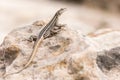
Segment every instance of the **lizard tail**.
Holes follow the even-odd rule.
[[[37,52],[39,46],[42,41],[42,39],[38,41],[37,44],[36,43],[32,52],[32,54],[29,59],[28,61],[22,69],[16,72],[11,73],[7,74],[4,74],[3,77],[4,78],[10,75],[17,74],[21,72],[29,66]]]

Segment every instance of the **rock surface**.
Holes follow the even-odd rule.
[[[109,30],[111,31],[105,30],[101,30],[105,32],[98,31],[89,35],[83,35],[80,30],[74,30],[67,26],[61,29],[61,31],[51,37],[44,39],[38,50],[36,55],[30,66],[21,72],[16,74],[11,74],[18,71],[22,69],[24,65],[28,60],[30,56],[33,49],[34,42],[29,41],[30,36],[33,35],[38,35],[41,29],[46,23],[42,21],[38,21],[34,23],[25,27],[16,29],[11,32],[5,37],[4,41],[1,45],[0,54],[0,62],[1,60],[0,67],[0,72],[1,80],[53,80],[119,80],[120,78],[120,46],[120,32],[113,30],[115,31]],[[4,78],[3,77],[4,72],[6,74],[10,74],[12,75],[9,75]]]

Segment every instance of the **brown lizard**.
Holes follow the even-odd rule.
[[[6,76],[13,74],[19,73],[20,72],[27,68],[30,64],[34,58],[36,53],[37,53],[38,48],[43,39],[44,39],[50,36],[52,28],[53,30],[56,25],[59,17],[65,10],[65,8],[61,8],[61,9],[57,11],[52,19],[40,32],[38,36],[36,41],[35,42],[33,49],[33,50],[29,59],[25,65],[22,69],[16,72],[5,75]]]

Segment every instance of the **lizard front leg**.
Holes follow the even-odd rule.
[[[62,30],[63,26],[64,28],[66,24],[56,24],[54,28],[49,32],[51,33],[50,36],[52,36],[57,34]]]

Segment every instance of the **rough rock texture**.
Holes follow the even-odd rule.
[[[25,79],[30,80],[36,79],[34,80],[48,80],[46,79],[55,80],[64,80],[62,79],[69,80],[73,80],[73,78],[67,72],[67,65],[66,61],[70,54],[75,54],[73,53],[79,52],[85,49],[88,45],[85,43],[84,38],[81,34],[80,32],[76,32],[71,30],[67,27],[64,27],[58,34],[46,39],[44,39],[38,50],[37,54],[32,63],[28,68],[21,72],[17,74],[10,75],[5,78],[7,80],[12,80],[16,78],[18,79],[16,80],[21,80]],[[30,42],[29,39],[31,35],[38,35],[39,32],[42,27],[43,26],[45,25],[44,22],[40,21],[38,21],[34,23],[33,24],[26,27],[21,28],[17,29],[14,30],[5,37],[2,47],[3,45],[5,49],[5,56],[6,74],[8,74],[13,73],[23,68],[24,65],[27,61],[30,56],[31,52],[33,49],[34,42]]]
[[[106,29],[107,30],[99,31],[95,32],[97,33],[92,33],[95,35],[92,35],[87,38],[89,42],[90,41],[92,41],[88,43],[92,45],[83,51],[75,54],[71,54],[71,58],[68,61],[68,70],[71,75],[73,75],[74,79],[77,80],[120,80],[120,49],[120,32],[118,31],[114,31]]]
[[[29,25],[25,27],[17,29],[14,30],[5,37],[4,41],[1,45],[0,50],[0,72],[1,80],[118,80],[120,79],[119,74],[120,76],[120,38],[120,32],[118,31],[107,30],[97,31],[96,33],[92,33],[88,35],[84,36],[81,32],[80,30],[73,30],[66,26],[63,28],[61,30],[58,34],[54,35],[51,37],[44,39],[38,50],[38,51],[35,57],[30,66],[21,72],[16,74],[9,75],[4,78],[3,79],[3,74],[9,74],[13,73],[22,69],[24,65],[28,60],[30,56],[33,49],[34,42],[29,41],[30,36],[33,35],[38,35],[41,29],[46,23],[42,21],[38,21],[30,25]]]

